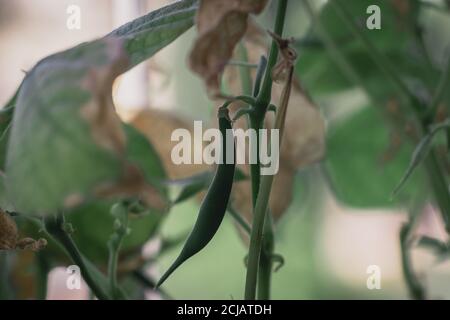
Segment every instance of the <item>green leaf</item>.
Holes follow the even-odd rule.
[[[6,178],[4,174],[0,170],[0,208],[4,210],[11,211],[15,211],[12,209],[14,209],[9,198],[8,197],[6,190]]]
[[[136,159],[128,159],[126,153],[129,141],[115,112],[111,97],[112,84],[115,78],[168,44],[192,25],[197,1],[189,0],[175,3],[149,14],[130,23],[101,39],[86,43],[44,59],[35,66],[27,75],[19,91],[9,138],[6,163],[7,185],[8,192],[17,210],[24,213],[43,215],[53,213],[58,209],[69,208],[80,203],[97,194],[111,194],[112,190],[120,189],[127,180],[129,166]],[[147,178],[147,170],[141,170]]]
[[[110,33],[107,37],[117,37],[125,40],[125,49],[130,58],[131,66],[134,66],[145,60],[170,43],[190,28],[193,24],[193,18],[198,7],[198,0],[183,0],[154,11],[142,17],[130,22]]]
[[[66,216],[67,222],[71,223],[74,229],[74,234],[72,235],[80,250],[90,260],[99,265],[105,266],[108,259],[107,243],[113,231],[114,217],[111,216],[110,211],[113,201],[99,201],[86,204],[69,212]],[[156,212],[148,212],[141,215],[130,215],[129,222],[130,234],[123,240],[122,250],[126,253],[137,252],[151,237],[155,236],[162,221],[164,216]]]
[[[397,152],[394,158],[387,162],[381,160],[383,154],[389,145],[389,131],[385,121],[379,111],[373,107],[366,107],[350,116],[342,122],[334,124],[329,130],[327,138],[327,155],[324,165],[325,171],[338,200],[349,206],[364,208],[389,208],[397,206],[415,194],[419,186],[424,183],[422,175],[415,176],[408,187],[403,190],[402,196],[391,201],[391,191],[400,179],[409,160],[412,148],[405,142]]]
[[[4,107],[0,109],[0,170],[4,170],[5,163],[7,150],[7,143],[9,136],[9,129],[10,129],[14,111],[14,107],[16,103],[18,93],[18,89],[13,97],[8,101]]]
[[[147,182],[152,183],[161,193],[167,197],[167,187],[161,182],[168,178],[163,164],[156,150],[145,136],[136,129],[130,125],[125,124],[123,125],[127,138],[127,159],[136,166],[142,169]]]
[[[423,137],[414,150],[409,165],[397,186],[393,189],[392,196],[395,196],[398,192],[405,184],[408,180],[417,167],[423,162],[427,155],[430,149],[431,144],[435,136],[440,130],[444,129],[448,129],[450,126],[450,120],[446,120],[448,121],[443,122],[432,127],[429,133]]]
[[[392,94],[392,85],[387,81],[383,81],[384,76],[376,66],[362,43],[354,39],[352,32],[337,13],[330,0],[317,15],[322,28],[314,25],[312,33],[306,37],[318,38],[324,44],[324,48],[316,47],[303,47],[299,49],[300,55],[296,68],[304,84],[312,95],[327,94],[361,85],[360,81],[368,82],[373,78],[377,78],[377,84],[386,88],[382,91],[390,90]],[[414,37],[408,25],[408,19],[415,19],[419,7],[415,4],[409,6],[408,18],[401,16],[391,2],[382,0],[363,0],[359,1],[341,1],[349,12],[360,29],[376,48],[392,62],[400,73],[406,77],[415,76],[419,71],[422,77],[430,70],[420,69],[421,63],[417,53],[417,48],[413,45]],[[376,5],[380,7],[381,13],[381,30],[369,30],[366,26],[366,21],[369,16],[366,11],[370,5]],[[348,71],[346,66],[342,66],[334,52],[328,48],[328,42],[326,38],[341,52],[342,58],[350,64],[352,71]],[[358,75],[355,80],[353,74]]]

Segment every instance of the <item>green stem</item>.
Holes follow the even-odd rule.
[[[232,217],[245,232],[248,236],[249,235],[251,234],[251,227],[248,222],[244,219],[242,215],[235,210],[230,204],[227,209],[227,210]]]
[[[410,252],[409,236],[412,225],[409,223],[403,226],[400,232],[400,242],[401,250],[402,266],[403,274],[405,281],[407,285],[412,299],[419,300],[425,300],[425,290],[422,285],[414,271],[411,261]]]
[[[441,213],[445,223],[447,232],[450,234],[450,199],[448,189],[448,184],[444,174],[442,170],[435,150],[433,148],[430,152],[425,161],[425,165],[431,185],[435,199],[439,207],[440,207]]]
[[[264,176],[261,180],[260,172],[259,158],[256,165],[252,165],[251,169],[252,175],[252,198],[254,210],[254,216],[250,241],[245,290],[245,299],[253,301],[256,297],[256,290],[258,286],[258,298],[265,299],[270,299],[270,290],[272,262],[271,258],[274,246],[273,237],[273,223],[271,218],[266,220],[269,197],[274,175]],[[271,94],[273,81],[271,72],[277,62],[278,56],[278,47],[276,41],[272,40],[271,46],[263,80],[260,89],[255,86],[254,93],[258,94],[255,108],[255,112],[250,118],[250,122],[251,128],[258,130],[262,128],[265,115],[271,100]],[[279,0],[278,5],[274,29],[274,34],[282,36],[288,0]],[[258,276],[258,269],[262,270]],[[259,151],[259,140],[257,143]],[[282,110],[278,115],[283,114]]]
[[[45,300],[47,296],[47,291],[48,275],[51,269],[51,266],[48,258],[45,252],[37,252],[36,255],[36,265],[37,269],[36,282],[37,291],[36,295],[38,300]]]
[[[245,68],[255,68],[255,70],[258,66],[258,65],[250,63],[243,61],[230,60],[227,64],[231,66],[235,66]]]
[[[433,118],[436,114],[438,110],[439,106],[443,99],[450,82],[450,56],[441,75],[441,77],[439,83],[429,108],[429,112],[428,114],[430,118],[429,120],[431,121],[435,120]]]
[[[241,82],[242,94],[245,95],[251,95],[252,93],[252,80],[249,68],[246,68],[242,67],[240,68],[239,69],[239,73]],[[239,58],[241,61],[241,65],[245,64],[249,65],[248,58],[248,53],[244,44],[241,42],[238,47],[238,50]]]
[[[10,282],[11,280],[10,270],[11,270],[9,253],[5,251],[4,252],[0,251],[0,300],[10,300],[14,298],[13,295],[13,289]]]
[[[113,234],[108,244],[109,250],[108,273],[109,278],[110,282],[110,286],[113,293],[115,299],[120,298],[120,290],[117,283],[117,270],[118,260],[119,254],[123,239],[127,232],[117,232]]]
[[[61,244],[73,261],[80,269],[82,275],[87,284],[94,293],[98,299],[103,300],[108,300],[109,298],[108,294],[101,288],[100,284],[96,281],[87,264],[84,257],[82,255],[71,237],[64,228],[64,217],[61,213],[54,217],[47,217],[45,223],[47,232],[56,240]]]
[[[272,185],[274,179],[274,175],[264,175],[261,179],[261,183],[254,211],[254,217],[250,242],[247,271],[245,293],[245,299],[250,300],[255,299],[259,264],[261,254],[267,254],[270,259],[273,255],[262,249],[264,243],[263,240],[263,232],[270,229],[264,227],[265,222],[268,210],[269,199]],[[279,130],[279,144],[281,147],[285,120],[291,90],[293,74],[293,68],[290,68],[289,75],[282,94],[280,104],[278,108],[274,128],[275,129]],[[260,286],[269,286],[269,283],[260,283]],[[263,262],[268,263],[265,259]]]
[[[263,118],[270,102],[271,98],[272,84],[273,82],[271,73],[273,68],[277,62],[278,56],[278,47],[276,41],[272,40],[271,46],[268,58],[267,66],[266,70],[262,84],[257,100],[257,107],[260,119],[264,119]],[[288,0],[279,0],[278,5],[276,18],[273,33],[277,35],[282,36],[283,31],[286,12]]]
[[[273,219],[269,209],[269,211],[264,222],[264,229],[263,233],[262,246],[260,256],[258,275],[258,284],[257,288],[258,292],[257,296],[258,300],[269,300],[271,291],[271,283],[273,264],[272,258],[274,250],[274,230]]]

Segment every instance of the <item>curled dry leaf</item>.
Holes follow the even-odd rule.
[[[204,171],[208,169],[208,166],[204,164],[189,164],[177,165],[173,163],[171,156],[172,149],[179,142],[171,141],[172,132],[177,129],[187,129],[194,137],[192,126],[185,121],[174,114],[169,112],[155,109],[148,109],[137,114],[131,122],[131,124],[149,139],[159,155],[164,165],[169,179],[179,179],[188,177]]]
[[[191,69],[202,77],[207,87],[208,93],[212,96],[219,96],[219,78],[225,66],[231,57],[234,49],[236,45],[245,34],[248,24],[249,14],[259,14],[267,4],[267,0],[202,0],[198,11],[196,23],[198,31],[198,37],[195,42],[190,57],[190,63]]]
[[[92,199],[98,189],[107,194],[128,194],[129,189],[126,183],[136,178],[135,171],[129,169],[135,164],[143,172],[136,185],[145,187],[139,190],[139,197],[143,193],[152,206],[158,208],[165,199],[165,189],[160,186],[161,196],[150,186],[159,172],[146,167],[138,149],[150,156],[150,149],[136,132],[130,132],[128,126],[120,122],[115,112],[111,97],[112,83],[117,76],[147,59],[170,43],[192,26],[197,6],[197,0],[183,0],[159,9],[126,24],[102,38],[81,44],[43,59],[27,74],[20,87],[8,139],[5,171],[8,196],[16,209],[25,214],[48,215],[62,209],[80,204],[86,199]],[[140,139],[141,146],[134,141]],[[132,177],[126,176],[132,171]]]
[[[11,216],[7,213],[0,209],[0,250],[13,250],[17,249],[37,251],[43,248],[47,245],[46,239],[40,238],[42,239],[35,240],[31,238],[24,238],[19,240],[18,228],[15,222]]]
[[[82,81],[82,86],[86,91],[91,92],[92,96],[88,103],[81,108],[81,115],[88,123],[93,137],[96,143],[103,147],[119,154],[123,153],[125,146],[125,135],[122,129],[120,120],[115,110],[112,98],[112,87],[114,79],[127,70],[128,64],[128,58],[121,41],[114,38],[107,38],[105,41],[107,47],[106,51],[109,56],[111,63],[95,67],[91,67]]]

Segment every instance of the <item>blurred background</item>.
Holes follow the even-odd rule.
[[[392,299],[407,299],[408,295],[402,271],[399,232],[408,215],[406,203],[417,194],[426,194],[428,187],[419,173],[416,178],[419,187],[403,196],[404,202],[391,202],[389,195],[408,163],[411,146],[401,146],[401,161],[393,166],[378,161],[391,146],[392,134],[382,115],[368,112],[373,102],[361,86],[350,83],[335,66],[335,62],[320,43],[304,41],[311,32],[311,17],[301,1],[290,1],[285,35],[295,37],[299,56],[297,73],[312,99],[320,108],[327,122],[327,154],[323,162],[296,170],[292,189],[293,197],[286,210],[278,220],[276,228],[276,252],[284,256],[286,265],[273,274],[273,299]],[[119,25],[168,3],[163,0],[0,0],[0,105],[4,104],[14,93],[27,71],[43,57],[83,42],[103,36]],[[144,110],[159,110],[174,113],[189,124],[194,120],[209,120],[216,104],[207,98],[202,81],[188,69],[186,62],[195,34],[194,28],[150,60],[118,79],[115,85],[114,98],[119,114],[128,121]],[[225,222],[210,245],[196,257],[190,260],[165,283],[164,290],[170,297],[178,299],[241,299],[244,290],[246,245],[230,217]],[[450,22],[449,13],[443,1],[425,1],[432,4],[421,7],[419,20],[424,29],[425,49],[437,71],[442,65],[445,48],[450,42]],[[432,298],[450,298],[450,262],[437,263],[433,254],[418,248],[412,251],[413,264]],[[362,73],[362,78],[385,99],[377,99],[384,108],[393,96],[378,85],[385,83],[367,62],[367,54],[356,43],[351,34],[338,45],[349,46],[348,57]],[[178,237],[189,231],[195,219],[199,204],[198,198],[175,207],[164,221],[161,232],[164,237]],[[384,30],[374,31],[385,51],[397,47],[390,57],[403,60],[402,70],[410,71],[418,64],[408,60],[402,49],[414,56],[416,48],[409,43],[403,44],[403,30],[387,28],[388,37],[379,36]],[[64,267],[51,270],[47,299],[88,299],[88,289],[70,291],[65,286],[66,273]],[[421,209],[423,215],[418,232],[446,241],[443,225],[437,210],[430,202]],[[158,258],[147,272],[155,278],[169,266],[180,250],[179,245]],[[381,290],[369,290],[366,283],[369,276],[366,269],[372,265],[380,266],[381,273]],[[81,29],[67,29],[67,7],[75,5],[81,9]],[[256,21],[266,28],[272,24],[274,8],[272,3]],[[17,276],[23,284],[34,269],[23,259],[25,265]],[[409,84],[420,88],[422,77],[418,71]],[[153,239],[143,250],[150,255],[159,242]],[[318,15],[325,1],[313,1],[312,8]],[[333,31],[345,33],[345,26],[337,25]],[[147,298],[162,298],[148,289]],[[382,12],[382,18],[392,19],[392,12]]]

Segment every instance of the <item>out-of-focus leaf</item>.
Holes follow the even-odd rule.
[[[403,187],[414,171],[422,162],[426,157],[430,149],[430,146],[435,136],[440,130],[447,129],[450,127],[450,119],[444,122],[433,126],[429,133],[423,137],[414,150],[411,157],[410,163],[400,181],[393,191],[391,195],[396,195],[399,190]]]
[[[1,170],[0,172],[0,209],[6,210],[9,211],[14,211],[14,209],[6,191],[6,179],[5,175]]]
[[[194,20],[194,16],[198,8],[198,0],[182,0],[152,12],[142,17],[130,22],[110,33],[107,37],[119,38],[124,40],[125,43],[124,47],[129,57],[131,67],[134,66],[147,59],[161,49],[169,44],[179,36],[192,27]]]
[[[73,237],[81,252],[83,252],[88,259],[100,265],[105,266],[108,258],[107,242],[113,232],[114,218],[111,216],[110,211],[113,202],[108,201],[96,202],[84,205],[71,211],[67,216],[67,222],[72,224],[74,230]],[[125,254],[137,250],[155,234],[164,216],[153,211],[142,215],[130,215],[129,222],[130,234],[123,240],[122,251]]]
[[[405,198],[400,196],[391,202],[391,191],[400,179],[408,162],[411,151],[411,147],[405,142],[396,153],[395,157],[389,161],[382,160],[382,156],[389,144],[389,131],[385,122],[379,111],[373,107],[366,107],[344,120],[329,129],[327,144],[327,156],[324,163],[325,171],[338,200],[345,204],[350,206],[366,208],[381,207],[394,207]],[[412,180],[409,186],[403,190],[402,196],[413,196],[419,185],[425,183],[420,175],[416,175]]]
[[[203,79],[208,89],[209,94],[213,96],[219,94],[219,76],[228,61],[231,57],[235,46],[244,35],[247,29],[249,14],[259,14],[267,4],[267,0],[236,0],[232,1],[214,0],[201,0],[196,22],[199,34],[194,44],[190,57],[190,65],[193,71],[199,74]]]
[[[383,79],[381,72],[374,63],[363,44],[353,38],[352,33],[346,24],[342,23],[341,17],[337,14],[332,3],[327,2],[317,15],[322,28],[315,26],[312,36],[321,39],[324,44],[324,48],[305,47],[300,49],[300,58],[297,65],[297,69],[304,84],[312,95],[327,94],[361,85],[355,81],[368,81],[375,76],[378,80]],[[417,45],[414,41],[411,25],[417,17],[419,6],[418,1],[406,1],[363,0],[359,1],[341,1],[362,31],[372,44],[394,64],[398,72],[405,77],[415,77],[419,72],[422,78],[430,71],[426,69],[418,69],[423,61]],[[372,5],[380,6],[381,13],[381,30],[371,30],[366,27],[366,21],[370,16],[367,12],[367,8]],[[323,33],[324,31],[332,44],[341,52],[343,57],[350,65],[357,77],[353,79],[337,60],[335,55],[324,38]],[[387,81],[376,81],[381,84],[392,92],[392,85]]]
[[[4,170],[5,161],[6,157],[7,149],[7,144],[12,118],[13,118],[14,108],[17,99],[18,91],[17,91],[12,98],[8,101],[4,107],[0,109],[0,170]]]
[[[165,200],[155,192],[150,192],[152,182],[146,180],[146,172],[133,164],[134,160],[126,159],[127,137],[114,110],[111,92],[114,79],[168,44],[192,25],[197,1],[187,0],[175,3],[125,25],[104,38],[83,44],[63,52],[51,56],[38,63],[27,75],[20,89],[15,110],[9,139],[6,164],[7,188],[17,210],[21,212],[44,215],[63,208],[70,208],[80,204],[92,195],[111,196],[132,194],[142,196],[142,193],[152,196],[147,198],[149,205],[162,209]]]

